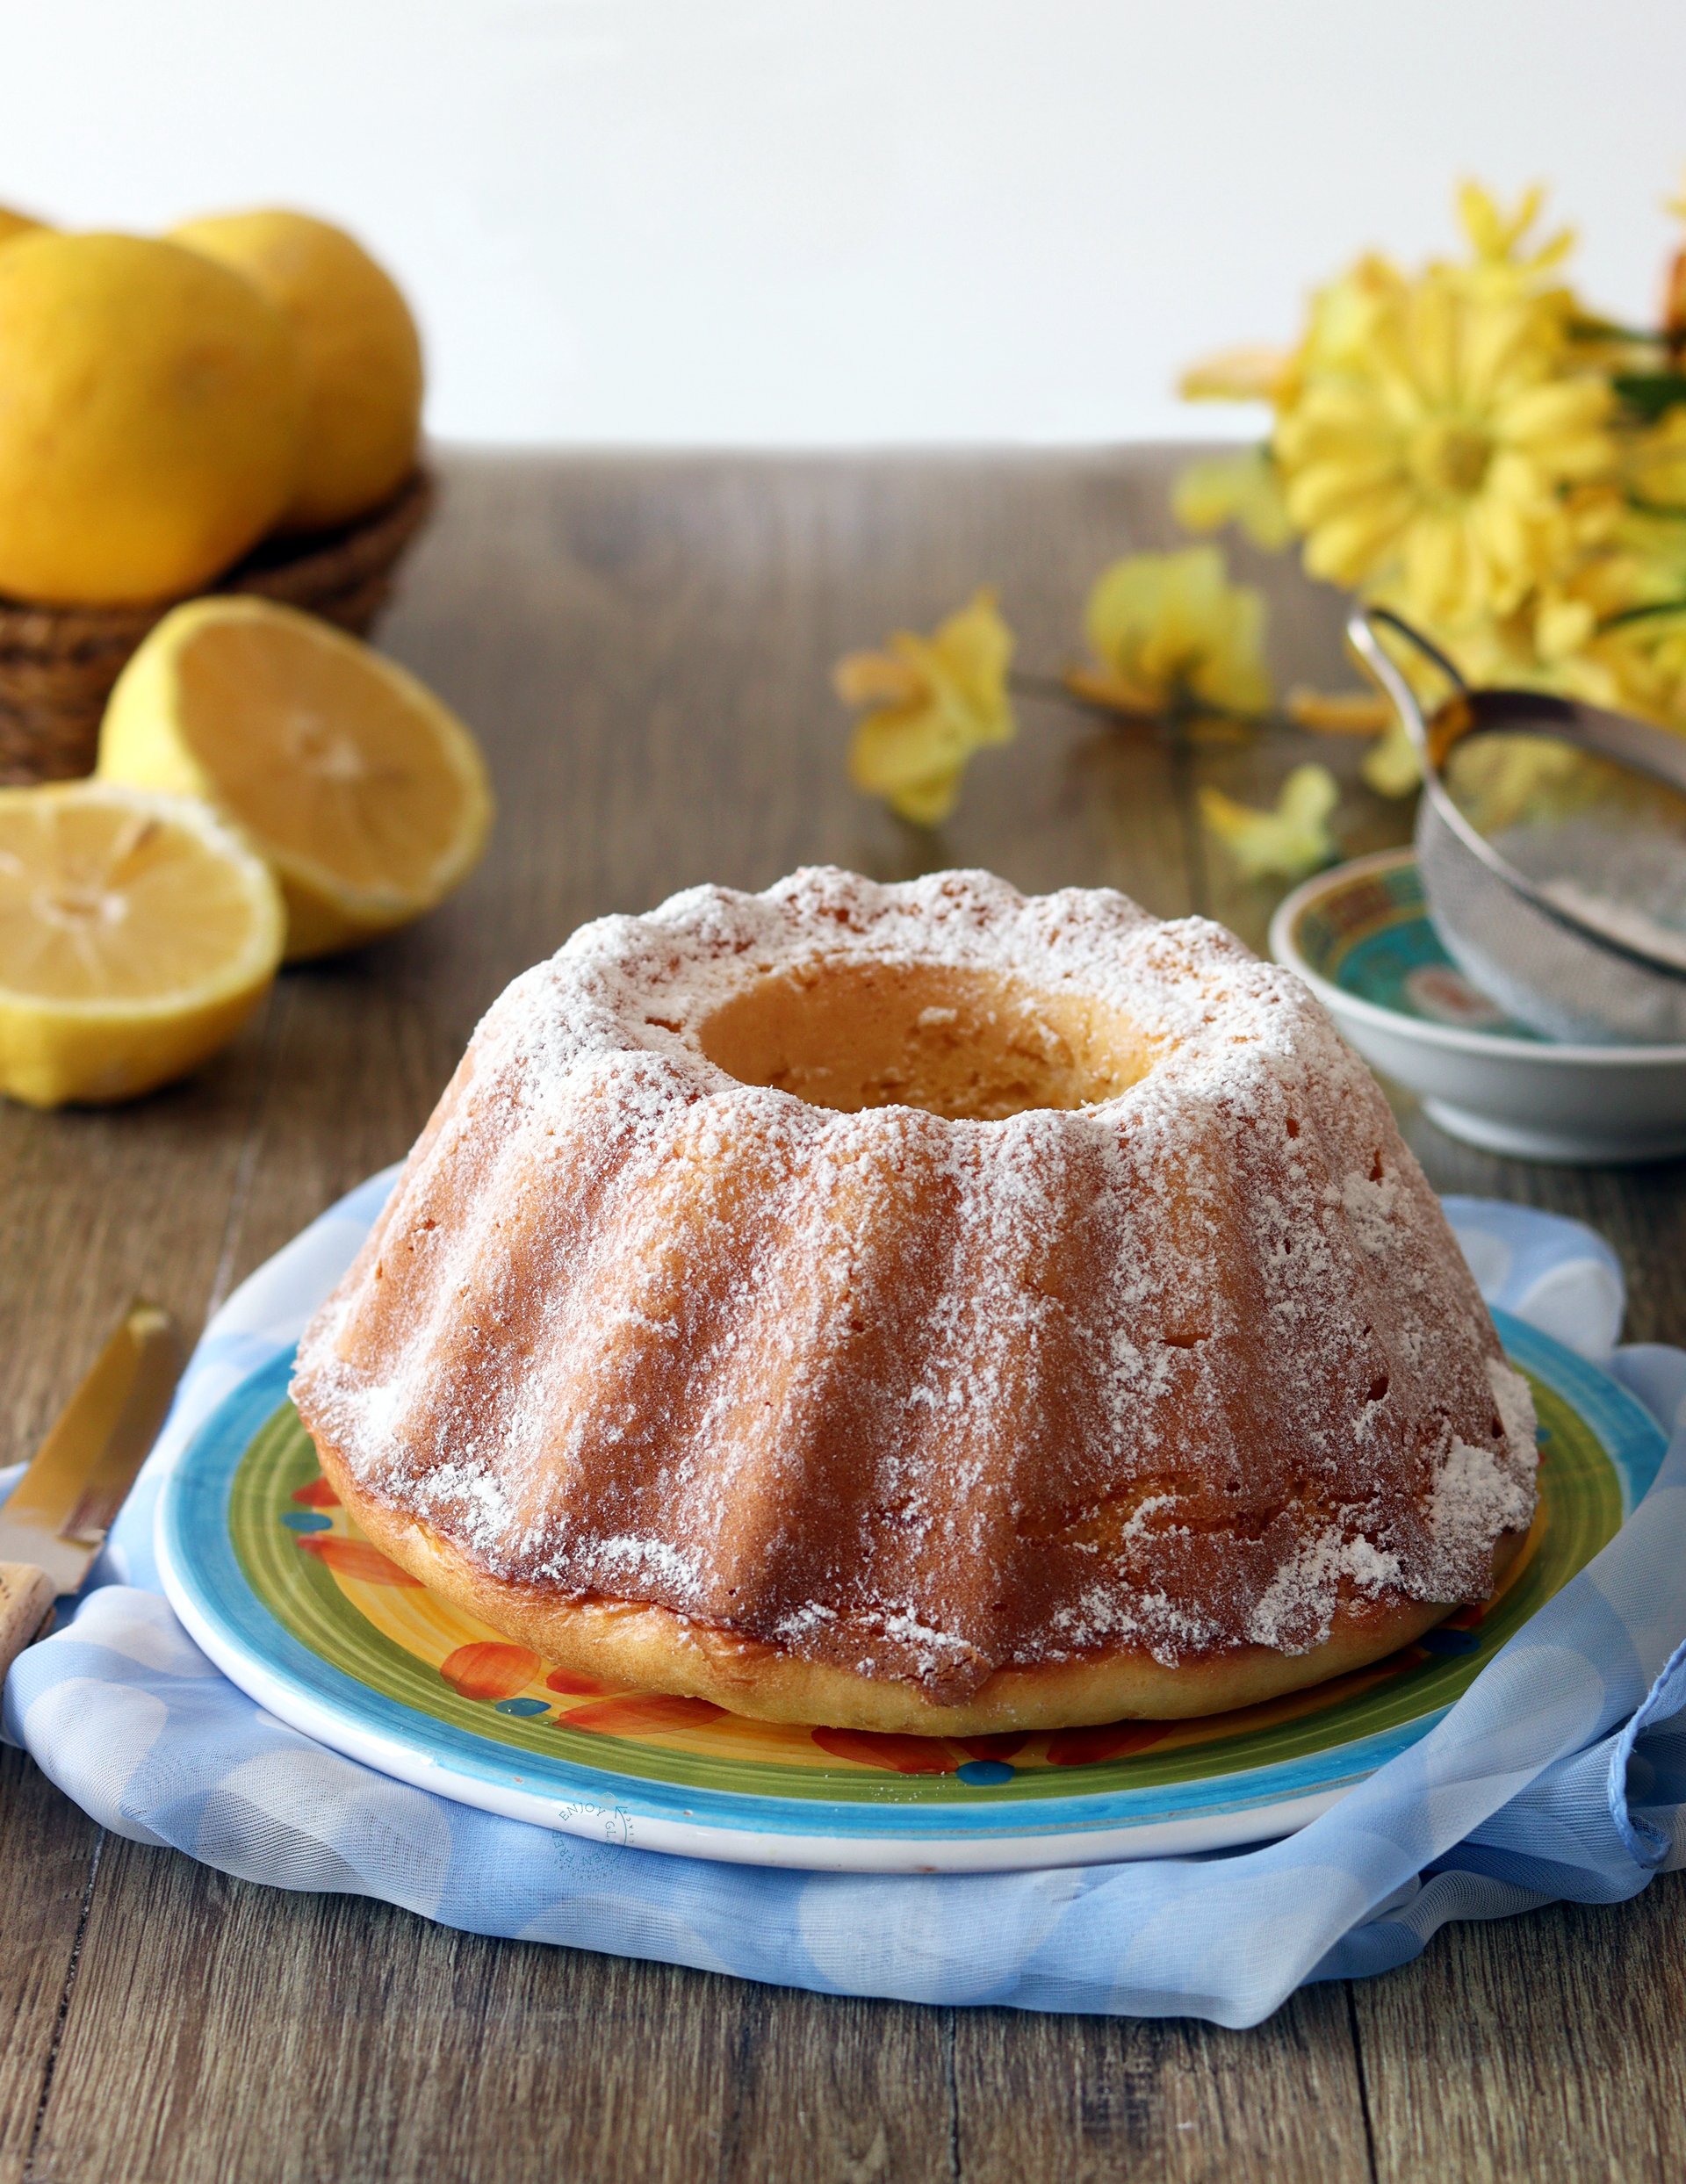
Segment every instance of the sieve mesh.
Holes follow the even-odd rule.
[[[1448,661],[1396,616],[1374,609],[1354,616],[1348,631],[1358,656],[1399,710],[1423,765],[1425,785],[1417,812],[1416,847],[1424,895],[1443,943],[1466,976],[1516,1019],[1557,1040],[1593,1043],[1686,1042],[1686,739],[1624,717],[1533,692],[1466,689]],[[1430,659],[1454,686],[1454,696],[1426,722],[1410,684],[1378,639],[1374,624],[1383,623]]]

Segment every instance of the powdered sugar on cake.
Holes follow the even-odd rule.
[[[1341,1602],[1476,1599],[1490,1586],[1494,1542],[1531,1519],[1536,1456],[1527,1387],[1509,1368],[1437,1206],[1372,1080],[1304,987],[1203,919],[1161,924],[1108,890],[1026,898],[989,875],[951,872],[894,888],[817,869],[757,895],[697,888],[645,917],[602,919],[515,983],[487,1014],[362,1256],[306,1334],[295,1390],[306,1421],[381,1503],[426,1519],[492,1576],[573,1597],[639,1600],[870,1676],[904,1676],[945,1701],[975,1691],[995,1669],[1136,1647],[1169,1663],[1250,1645],[1302,1654],[1326,1636]],[[1134,1028],[1140,1072],[1114,1098],[972,1121],[890,1103],[847,1114],[731,1077],[704,1052],[702,1030],[728,1004],[769,980],[800,990],[839,965],[883,973],[918,967],[1005,980],[1012,1040],[1031,1060],[1067,1052],[1059,1009],[1074,994]],[[920,1037],[948,1037],[957,1012],[938,996],[916,1016]]]

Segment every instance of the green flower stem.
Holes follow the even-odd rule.
[[[1604,618],[1597,623],[1597,628],[1602,631],[1645,620],[1662,617],[1686,612],[1686,596],[1678,599],[1649,603],[1625,609]]]
[[[1568,321],[1567,331],[1571,339],[1587,341],[1620,341],[1645,346],[1666,349],[1670,345],[1670,335],[1659,329],[1632,328],[1608,320],[1578,318]]]

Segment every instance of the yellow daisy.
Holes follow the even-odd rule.
[[[1486,294],[1437,269],[1372,317],[1364,350],[1335,371],[1312,375],[1275,436],[1289,516],[1305,534],[1308,572],[1352,587],[1391,581],[1415,618],[1443,628],[1485,613],[1506,614],[1560,564],[1574,530],[1566,489],[1610,472],[1615,454],[1605,427],[1611,400],[1604,379],[1567,370],[1561,312],[1551,299]]]
[[[1686,606],[1625,624],[1601,635],[1589,650],[1593,660],[1608,669],[1616,685],[1618,707],[1641,714],[1663,725],[1686,733]]]
[[[1178,391],[1186,400],[1266,400],[1281,417],[1293,410],[1309,378],[1353,364],[1362,364],[1377,317],[1409,292],[1404,277],[1386,259],[1373,252],[1313,294],[1306,333],[1292,350],[1255,343],[1222,351],[1191,367],[1178,382]]]

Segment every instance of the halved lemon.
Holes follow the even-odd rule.
[[[482,855],[494,811],[479,748],[458,718],[414,676],[353,638],[306,614],[256,598],[207,597],[177,608],[151,632],[118,680],[101,728],[97,776],[206,798],[234,823],[277,874],[288,905],[287,959],[299,960],[356,944],[416,918],[461,883]]]
[[[268,991],[281,957],[286,919],[278,889],[265,865],[203,804],[94,781],[0,790],[0,1092],[37,1107],[131,1099],[186,1072],[233,1037]]]

